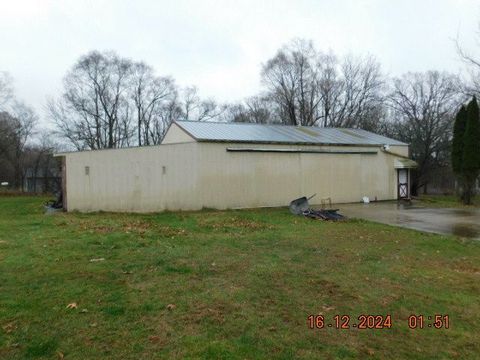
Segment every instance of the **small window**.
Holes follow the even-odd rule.
[[[89,166],[85,166],[85,175],[89,175],[90,171],[90,170]]]

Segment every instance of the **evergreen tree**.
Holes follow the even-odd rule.
[[[452,152],[451,157],[453,170],[456,175],[461,176],[462,170],[462,165],[464,141],[464,135],[466,126],[467,116],[467,112],[465,106],[462,105],[457,114],[455,120],[453,133]]]
[[[464,200],[466,204],[471,204],[471,200],[473,193],[473,189],[475,182],[479,175],[480,171],[480,121],[478,104],[476,99],[474,96],[473,98],[467,107],[467,120],[463,140],[464,140],[462,162],[462,175],[465,181],[465,187]]]

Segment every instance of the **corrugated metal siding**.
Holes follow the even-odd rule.
[[[226,123],[185,121],[176,121],[177,125],[199,141],[245,142],[268,143],[303,144],[324,144],[347,145],[407,145],[405,143],[360,129],[330,128],[275,125]]]
[[[283,144],[263,144],[257,147],[246,143],[192,142],[186,143],[124,149],[72,153],[65,155],[66,171],[67,211],[131,211],[146,212],[168,210],[198,210],[202,208],[215,208],[222,209],[244,207],[287,206],[291,200],[302,196],[317,193],[311,204],[319,204],[314,200],[330,197],[334,203],[357,202],[364,196],[381,200],[395,199],[397,195],[397,172],[394,168],[394,156],[379,150],[377,146],[367,146],[360,149],[355,146],[330,146]],[[227,147],[240,149],[259,148],[274,152],[226,152]],[[84,170],[88,165],[89,171],[88,176]],[[345,155],[349,150],[356,154]],[[292,152],[297,150],[314,152]],[[323,149],[329,153],[319,153]],[[286,153],[277,153],[282,149]]]

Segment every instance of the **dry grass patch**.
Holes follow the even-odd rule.
[[[74,218],[71,217],[66,214],[58,214],[59,219],[56,223],[57,226],[71,227],[75,227],[80,231],[95,234],[100,234],[121,233],[137,235],[141,237],[147,234],[156,234],[165,237],[170,237],[183,236],[187,235],[187,230],[183,228],[177,228],[141,219],[132,219],[121,216],[109,215],[113,217],[104,218],[100,221],[93,215],[89,215],[88,217]]]
[[[223,218],[218,218],[198,217],[197,222],[199,227],[207,230],[219,232],[228,232],[235,231],[248,232],[264,230],[272,230],[276,227],[274,225],[254,220],[247,219],[236,216],[229,217]]]

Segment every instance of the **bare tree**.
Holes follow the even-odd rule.
[[[0,72],[0,173],[1,181],[7,181],[15,190],[25,190],[26,176],[29,171],[34,170],[36,173],[40,168],[54,163],[53,158],[53,150],[47,150],[45,141],[41,141],[40,144],[35,143],[37,116],[32,108],[21,102],[16,100],[13,92],[12,81],[11,77],[5,72]],[[41,139],[47,139],[47,135],[43,135]]]
[[[0,72],[0,111],[2,111],[6,110],[5,107],[8,102],[13,99],[13,93],[12,80],[10,76],[7,72],[1,71]]]
[[[129,60],[121,58],[113,52],[102,53],[94,51],[82,56],[64,78],[64,92],[59,99],[49,101],[48,110],[51,117],[57,124],[60,134],[71,141],[77,149],[90,149],[113,148],[128,146],[134,133],[131,122],[131,107],[128,101],[127,86],[131,76],[132,64]]]
[[[11,178],[14,188],[18,189],[22,189],[25,172],[25,148],[33,133],[37,121],[37,117],[33,110],[24,104],[17,102],[12,106],[12,113],[4,112],[0,112],[0,156],[3,160],[3,164],[8,164],[12,174]]]
[[[24,149],[25,156],[26,180],[24,183],[26,184],[26,191],[46,193],[59,191],[61,186],[60,175],[60,164],[58,160],[53,157],[54,153],[59,149],[59,145],[54,141],[53,141],[50,133],[44,130],[37,135],[35,140]]]
[[[151,144],[160,144],[164,137],[169,126],[172,122],[182,118],[182,110],[176,97],[166,102],[162,103],[158,110],[154,121],[150,125],[148,131]]]
[[[326,92],[323,94],[332,99],[331,104],[330,116],[324,116],[324,121],[328,126],[345,127],[372,127],[371,121],[379,120],[376,116],[379,112],[383,104],[383,95],[382,90],[384,83],[380,70],[380,65],[371,57],[364,58],[348,56],[343,61],[341,65],[341,78],[333,81],[337,86],[332,88],[331,95]]]
[[[391,117],[395,120],[390,123],[389,135],[410,144],[411,155],[419,164],[417,175],[413,181],[413,194],[418,188],[423,186],[425,193],[432,169],[447,162],[449,158],[449,150],[454,113],[458,109],[461,99],[458,93],[458,78],[451,74],[434,71],[424,73],[409,73],[399,78],[393,79],[392,89],[389,96],[389,102],[392,112]]]
[[[455,42],[458,56],[463,61],[466,66],[467,71],[469,75],[469,79],[462,83],[460,87],[463,93],[469,97],[475,95],[478,97],[480,94],[480,53],[476,54],[475,55],[475,51],[470,51],[464,48],[461,44],[459,39],[457,38]],[[476,34],[476,40],[478,47],[477,51],[480,48],[480,21],[478,27]]]
[[[307,42],[303,40],[296,40],[289,45],[279,50],[275,56],[264,64],[262,71],[262,82],[266,86],[269,98],[275,106],[278,115],[284,123],[292,125],[314,125],[316,122],[315,110],[319,102],[317,79],[318,74],[315,62],[317,55],[311,42]]]
[[[253,96],[242,102],[231,104],[227,106],[223,117],[227,122],[235,122],[256,123],[263,124],[274,123],[275,119],[273,116],[273,112],[271,108],[271,104],[267,98],[259,96]]]
[[[171,122],[178,113],[172,112],[176,107],[177,91],[173,79],[166,77],[157,77],[154,73],[153,68],[141,62],[139,63],[134,63],[132,69],[131,97],[136,111],[136,124],[138,137],[137,141],[139,146],[159,143],[163,139],[163,135]]]
[[[371,119],[379,114],[384,102],[382,90],[384,85],[384,80],[380,70],[380,66],[373,57],[359,57],[347,56],[341,62],[332,54],[323,54],[315,50],[312,43],[304,40],[296,40],[278,51],[275,57],[271,59],[262,67],[262,81],[267,89],[268,96],[276,112],[276,117],[286,124],[311,126],[315,125],[345,127],[371,127],[378,119]]]
[[[268,100],[265,96],[252,96],[254,97],[247,98],[245,102],[245,106],[248,112],[248,115],[250,119],[250,122],[263,124],[270,123],[274,123],[278,121],[274,116],[271,106]]]
[[[221,122],[228,122],[247,123],[252,122],[248,114],[248,112],[243,103],[239,102],[238,103],[228,104],[226,105],[226,109],[222,117]]]
[[[59,134],[78,150],[89,149],[115,148],[133,145],[147,145],[158,144],[162,141],[166,131],[172,121],[179,120],[210,121],[219,118],[225,110],[225,106],[221,106],[212,100],[200,98],[197,87],[188,87],[179,92],[172,78],[157,76],[152,67],[142,62],[134,62],[123,58],[112,52],[102,52],[93,51],[80,58],[64,78],[64,92],[59,98],[49,100],[47,109],[51,119],[55,122]]]
[[[182,112],[182,120],[199,121],[210,121],[222,115],[226,108],[225,106],[220,106],[213,99],[202,100],[198,93],[198,88],[194,87],[185,87],[181,93],[181,100],[178,102]]]
[[[320,126],[326,127],[331,126],[338,126],[336,119],[339,105],[343,94],[344,82],[340,77],[339,72],[338,58],[335,55],[331,54],[321,54],[318,61],[318,65],[320,69],[317,85],[319,89],[319,113],[317,116]]]

